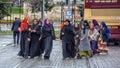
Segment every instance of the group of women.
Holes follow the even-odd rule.
[[[97,51],[98,47],[98,41],[100,37],[101,35],[102,37],[102,41],[107,43],[110,37],[110,33],[109,29],[105,23],[106,22],[101,22],[100,26],[96,20],[92,20],[92,22],[88,22],[87,20],[81,21],[81,24],[76,24],[75,22],[74,26],[71,24],[69,20],[67,20],[60,26],[62,26],[61,31],[60,37],[62,41],[63,58],[64,59],[73,58],[77,57],[78,59],[84,57],[84,56],[87,57],[85,56],[91,57],[99,52]]]
[[[100,26],[96,20],[92,20],[92,22],[89,22],[89,24],[87,20],[85,20],[81,21],[81,24],[76,24],[72,25],[70,22],[70,20],[67,20],[62,23],[60,27],[61,27],[60,38],[62,41],[62,49],[63,59],[72,58],[76,58],[74,57],[81,58],[84,56],[88,56],[91,57],[99,52],[97,51],[98,47],[98,41],[101,34],[102,36],[102,41],[107,43],[110,37],[110,33],[109,29],[105,23],[106,22],[101,22]],[[52,50],[53,44],[53,40],[55,40],[56,39],[55,34],[54,28],[52,23],[50,23],[48,19],[45,19],[43,23],[45,24],[42,27],[42,22],[36,19],[34,19],[32,25],[30,25],[28,21],[28,17],[25,17],[23,21],[21,23],[19,30],[21,34],[20,49],[18,55],[24,57],[24,58],[28,58],[29,55],[31,59],[32,58],[39,56],[37,57],[41,57],[43,53],[44,55],[44,59],[49,59]]]
[[[36,19],[34,19],[32,25],[30,25],[30,23],[28,21],[28,17],[25,17],[23,21],[21,23],[19,30],[21,34],[20,49],[19,53],[18,54],[18,55],[23,57],[27,59],[29,55],[31,59],[32,58],[39,56],[37,57],[41,57],[44,52],[44,59],[49,59],[50,57],[50,56],[52,49],[52,44],[54,43],[51,41],[55,39],[54,29],[52,23],[50,23],[48,19],[45,19],[44,22],[44,26],[42,26],[42,22]]]

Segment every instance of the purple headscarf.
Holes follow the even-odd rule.
[[[97,21],[98,20],[93,19],[92,22],[94,26],[92,29],[93,32],[94,29],[98,29],[99,31],[99,25]]]
[[[47,17],[44,21],[44,25],[47,29],[48,28],[52,25],[50,23],[48,24],[45,22],[49,19]]]
[[[96,26],[99,26],[98,22],[96,21],[98,20],[93,19],[92,22],[94,24],[94,28]]]

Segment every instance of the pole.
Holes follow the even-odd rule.
[[[74,3],[74,23],[75,21],[75,12],[76,14],[75,2]]]
[[[63,10],[63,4],[62,0],[61,1],[61,24],[63,19],[62,17],[63,13],[62,14]]]
[[[70,0],[68,0],[68,10],[70,10]],[[67,18],[70,19],[70,16]]]
[[[44,16],[45,4],[45,0],[41,0],[43,1],[42,8],[42,20],[43,24],[41,25],[44,25]]]
[[[19,0],[19,17],[21,20],[21,0]]]

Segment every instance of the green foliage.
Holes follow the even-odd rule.
[[[1,19],[5,16],[9,16],[10,15],[7,8],[8,7],[8,3],[0,2],[0,9],[1,7],[0,12],[0,19]]]
[[[11,14],[23,14],[23,8],[17,7],[13,7],[15,8],[8,8],[8,12]]]
[[[32,12],[38,12],[42,10],[42,1],[44,0],[30,0],[31,5],[32,9]],[[51,3],[49,3],[49,0],[45,0],[45,11],[51,11],[52,9],[55,5]]]

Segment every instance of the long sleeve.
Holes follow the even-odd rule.
[[[56,37],[55,35],[55,31],[53,25],[52,27],[52,37],[54,41]]]
[[[12,26],[11,30],[15,29],[14,28],[15,23],[14,25],[15,22],[15,20],[12,24]]]

